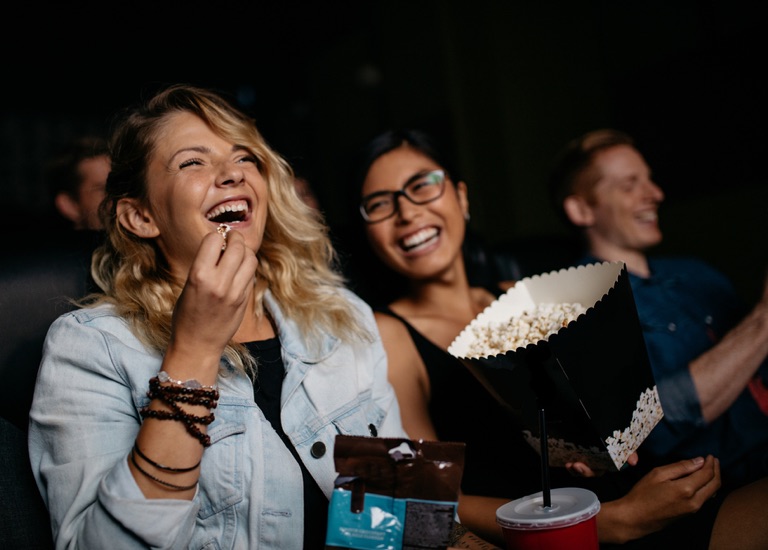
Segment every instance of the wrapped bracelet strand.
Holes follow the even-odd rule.
[[[195,424],[200,423],[206,425],[210,424],[214,419],[213,413],[203,417],[193,415],[186,413],[173,402],[168,403],[174,410],[174,412],[145,408],[140,411],[142,418],[152,418],[160,420],[171,420],[183,422],[188,433],[200,441],[204,448],[211,445],[210,437],[199,429]]]
[[[148,478],[157,483],[169,488],[180,491],[193,489],[197,486],[198,482],[188,486],[184,486],[173,484],[169,482],[163,480],[153,475],[142,468],[138,463],[135,458],[135,454],[132,449],[131,454],[131,460],[134,465],[139,472]]]
[[[149,384],[150,391],[160,393],[167,397],[174,396],[174,400],[180,400],[183,396],[186,402],[193,404],[202,404],[199,400],[211,400],[210,408],[214,408],[219,397],[219,392],[215,387],[198,385],[197,387],[186,385],[180,385],[173,382],[170,385],[164,384],[160,377],[157,376],[150,379]],[[185,384],[190,383],[188,380]]]
[[[193,471],[199,467],[202,461],[198,461],[198,463],[193,466],[189,467],[181,468],[172,467],[163,465],[152,460],[145,455],[140,449],[136,441],[132,450],[137,454],[146,462],[156,468],[165,471],[177,473],[181,473]]]
[[[169,383],[173,385],[191,389],[216,390],[216,386],[209,386],[203,385],[198,381],[194,379],[189,379],[185,381],[177,380],[170,377],[166,371],[160,371],[157,376],[158,380],[163,383]]]
[[[208,425],[216,418],[212,412],[205,416],[198,416],[185,412],[178,404],[179,402],[191,405],[204,406],[210,410],[217,406],[219,395],[218,390],[212,386],[204,386],[195,380],[188,380],[184,382],[172,379],[162,370],[159,375],[150,379],[147,395],[150,399],[158,399],[170,407],[171,411],[158,410],[145,407],[139,411],[142,418],[152,418],[160,420],[171,420],[183,422],[188,433],[200,441],[204,448],[211,445],[210,437],[199,429],[196,424]]]

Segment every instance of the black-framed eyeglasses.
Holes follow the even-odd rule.
[[[378,191],[363,198],[360,205],[360,211],[366,223],[377,223],[393,216],[398,209],[398,197],[403,196],[414,204],[420,205],[435,201],[443,195],[445,188],[446,173],[442,170],[434,170],[424,173],[420,173],[413,176],[404,184],[401,190],[395,191]]]

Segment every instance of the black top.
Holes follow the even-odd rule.
[[[540,463],[538,454],[523,438],[522,433],[510,413],[495,400],[462,362],[427,339],[403,318],[387,308],[377,310],[400,320],[406,327],[426,367],[431,389],[428,409],[439,440],[464,442],[466,446],[464,471],[462,479],[462,492],[469,494],[501,497],[513,499],[541,490]]]
[[[254,395],[255,401],[276,432],[291,452],[301,468],[304,487],[304,549],[324,549],[327,526],[328,500],[307,469],[281,425],[280,411],[281,403],[280,399],[285,370],[282,359],[279,339],[276,337],[265,341],[251,342],[245,344],[257,362],[257,374],[254,384]]]
[[[439,439],[443,441],[460,441],[466,444],[464,473],[462,480],[462,491],[467,494],[513,499],[541,491],[541,464],[538,452],[526,442],[519,427],[512,416],[491,395],[462,362],[426,338],[404,319],[385,306],[376,310],[401,321],[406,327],[427,369],[431,390],[428,410]],[[723,497],[708,500],[698,513],[686,516],[660,531],[622,545],[600,544],[601,550],[617,548],[624,550],[652,550],[675,547],[706,550],[714,519]],[[625,496],[646,470],[638,466],[617,472],[608,472],[598,477],[584,478],[570,474],[563,468],[550,468],[550,483],[552,488],[572,486],[583,487],[593,491],[602,503]],[[501,290],[487,289],[498,296]]]

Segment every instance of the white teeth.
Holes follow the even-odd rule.
[[[638,219],[642,221],[655,221],[659,218],[656,212],[645,212],[647,213],[642,213],[637,216]]]
[[[403,248],[410,249],[420,245],[427,241],[432,239],[438,235],[438,230],[435,228],[425,228],[412,235],[411,235],[402,240]]]
[[[206,214],[207,219],[211,219],[222,214],[226,212],[230,212],[245,211],[249,208],[246,201],[237,201],[235,202],[227,203],[216,207]]]

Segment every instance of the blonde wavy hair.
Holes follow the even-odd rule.
[[[318,344],[321,333],[329,331],[345,341],[370,341],[371,334],[361,328],[355,308],[339,290],[346,284],[344,278],[335,268],[337,259],[321,214],[305,205],[296,192],[293,181],[293,172],[288,163],[269,147],[252,120],[218,93],[189,85],[177,84],[164,89],[143,104],[124,113],[110,140],[111,169],[100,213],[106,232],[105,243],[94,251],[91,268],[92,276],[103,292],[89,296],[80,304],[87,307],[105,303],[113,304],[119,315],[126,318],[142,342],[162,353],[170,343],[172,311],[185,283],[174,278],[162,253],[152,240],[142,238],[126,230],[117,219],[116,205],[121,198],[132,198],[147,203],[147,169],[161,131],[168,118],[175,113],[186,112],[199,116],[218,135],[249,150],[258,160],[260,172],[267,183],[269,198],[264,238],[257,253],[258,263],[254,297],[259,313],[265,291],[269,289],[280,304],[285,315],[296,323],[310,346]],[[230,342],[223,355],[237,367],[250,370],[255,364],[244,345]]]

